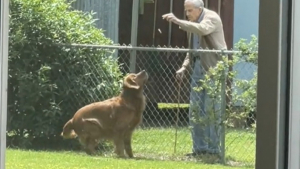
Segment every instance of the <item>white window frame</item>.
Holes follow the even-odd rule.
[[[1,11],[0,34],[0,112],[1,110],[0,117],[0,169],[5,169],[5,160],[6,140],[6,135],[7,113],[7,91],[8,69],[8,43],[9,21],[9,0],[1,0]]]
[[[292,11],[291,34],[291,59],[290,63],[291,67],[290,74],[290,86],[291,84],[290,90],[289,119],[289,123],[288,154],[289,158],[288,159],[288,169],[299,169],[300,167],[300,110],[300,66],[299,68],[300,60],[300,31],[299,33],[300,27],[300,0],[292,0]]]
[[[300,168],[300,116],[300,70],[299,66],[300,60],[300,36],[299,32],[300,26],[300,4],[299,0],[286,1],[260,0],[259,31],[259,47],[258,70],[257,106],[256,165],[256,169],[293,169]]]

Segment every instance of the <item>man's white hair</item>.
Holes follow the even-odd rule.
[[[203,0],[185,0],[185,2],[191,2],[194,6],[196,8],[204,8],[204,4]]]

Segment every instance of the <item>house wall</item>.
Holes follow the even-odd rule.
[[[258,30],[259,8],[259,0],[235,0],[234,3],[234,23],[233,40],[234,44],[238,42],[241,38],[246,39],[250,41],[251,39],[251,35],[254,35],[258,37]],[[237,75],[237,79],[242,79],[249,80],[253,78],[254,74],[257,70],[257,66],[253,64],[250,63],[240,62],[233,67],[233,70],[236,70],[238,74]],[[240,103],[236,103],[236,105],[240,105]]]
[[[252,34],[258,36],[258,29],[259,9],[259,0],[235,0],[234,3],[235,8],[234,9],[234,32],[233,37],[234,43],[238,42],[240,38],[250,39]]]
[[[119,34],[118,28],[119,16],[119,1],[121,0],[76,0],[76,1],[72,3],[72,7],[78,10],[81,10],[85,12],[91,12],[91,11],[95,12],[94,18],[97,19],[95,23],[96,23],[97,28],[105,30],[104,31],[105,36],[111,39],[114,43],[118,43],[119,38],[118,34]]]

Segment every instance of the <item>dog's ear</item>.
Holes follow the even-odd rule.
[[[138,89],[140,88],[140,86],[133,78],[129,76],[130,77],[125,78],[124,82],[124,86],[129,88]]]

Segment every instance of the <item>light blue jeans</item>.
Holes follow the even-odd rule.
[[[200,86],[201,85],[199,81],[204,78],[205,73],[202,69],[199,58],[195,62],[193,72],[191,78],[191,89],[190,98],[189,117],[189,121],[190,125],[193,144],[193,152],[196,153],[206,152],[209,153],[220,153],[220,134],[221,126],[219,125],[221,121],[220,104],[222,102],[218,101],[217,103],[212,102],[215,100],[209,98],[207,92],[204,90],[200,91],[196,91],[192,88]],[[213,117],[214,118],[206,119],[209,117]],[[213,109],[218,111],[210,111]]]

